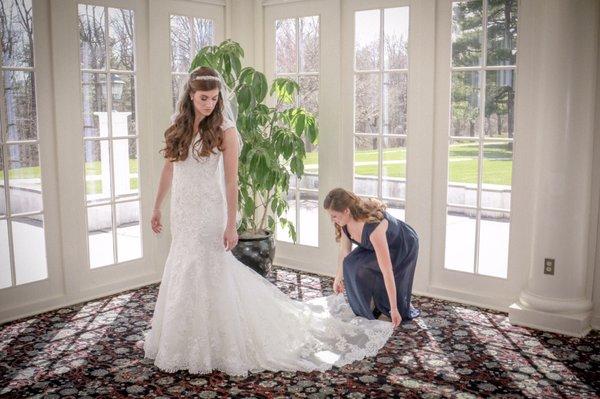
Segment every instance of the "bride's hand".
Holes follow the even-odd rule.
[[[156,234],[158,234],[162,232],[163,227],[161,223],[161,211],[158,209],[154,209],[152,214],[151,221],[151,225],[152,231]]]
[[[342,278],[336,276],[334,280],[333,287],[334,292],[337,294],[343,293],[344,291],[344,283]]]
[[[226,252],[232,249],[237,245],[238,241],[238,235],[235,226],[228,226],[225,231],[223,237],[223,241]]]
[[[392,309],[390,313],[393,325],[394,328],[399,326],[402,320],[402,318],[399,313],[398,309]]]

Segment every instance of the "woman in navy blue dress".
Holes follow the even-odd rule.
[[[333,286],[335,293],[341,293],[346,290],[349,303],[355,314],[370,319],[374,319],[383,314],[391,319],[395,327],[402,321],[411,319],[419,315],[419,311],[411,306],[412,284],[418,253],[418,236],[414,229],[385,211],[386,206],[380,201],[375,199],[364,200],[348,190],[337,188],[329,192],[324,202],[324,208],[328,211],[336,229],[336,241],[340,242],[339,264]],[[352,250],[352,243],[357,246]]]

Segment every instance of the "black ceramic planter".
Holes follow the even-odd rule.
[[[240,237],[237,245],[232,250],[233,255],[241,262],[250,267],[263,276],[267,276],[270,273],[275,253],[275,242],[272,232],[267,231],[265,237],[251,238],[244,238]]]

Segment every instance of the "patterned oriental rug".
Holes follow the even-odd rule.
[[[143,397],[148,398],[183,397],[328,398],[333,397],[356,398],[396,397],[417,398],[461,397],[534,398],[600,398],[600,332],[594,331],[584,338],[574,338],[512,326],[505,313],[424,297],[414,297],[414,305],[422,310],[422,316],[399,327],[377,356],[323,373],[264,372],[251,374],[246,378],[234,378],[220,372],[204,375],[191,375],[185,371],[172,374],[159,371],[150,360],[143,359],[143,333],[149,326],[158,290],[157,284],[0,325],[0,397],[89,398]],[[332,278],[275,266],[269,279],[293,299],[303,300],[331,294]]]

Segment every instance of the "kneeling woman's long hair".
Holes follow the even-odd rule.
[[[164,133],[165,141],[165,147],[160,151],[164,157],[172,161],[182,161],[187,159],[190,146],[195,134],[193,127],[195,115],[194,104],[190,97],[197,91],[210,91],[216,89],[221,89],[219,80],[207,79],[196,79],[202,76],[208,76],[219,77],[218,73],[211,68],[201,67],[191,72],[189,78],[183,88],[176,107],[176,115],[173,122]],[[220,91],[218,100],[212,113],[201,121],[199,126],[200,140],[196,141],[192,150],[194,157],[207,157],[217,149],[222,152],[223,134],[221,127],[223,120],[223,99]]]
[[[350,213],[355,220],[367,222],[376,222],[384,219],[384,212],[386,208],[385,204],[379,200],[374,198],[369,198],[364,200],[352,192],[341,188],[335,188],[329,192],[324,201],[324,209],[331,210],[342,213],[345,209],[349,209]],[[334,222],[336,233],[336,241],[339,242],[341,237],[341,226]]]

